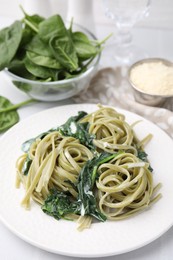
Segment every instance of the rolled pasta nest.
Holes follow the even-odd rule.
[[[156,190],[159,186],[153,187],[153,177],[151,173],[148,169],[148,165],[143,162],[139,162],[139,159],[135,155],[128,153],[123,153],[108,163],[102,164],[98,169],[99,174],[99,178],[97,182],[98,194],[99,207],[102,212],[106,215],[108,219],[113,220],[118,220],[123,219],[142,211],[148,207],[151,203],[155,202],[159,199],[160,195],[154,196]]]

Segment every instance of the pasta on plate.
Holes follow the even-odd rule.
[[[115,220],[120,220],[136,214],[146,209],[158,200],[162,195],[156,191],[160,188],[160,184],[154,185],[152,169],[145,152],[144,147],[151,138],[150,133],[147,137],[140,141],[135,134],[134,127],[137,122],[131,125],[127,123],[124,116],[112,108],[99,105],[97,110],[89,114],[83,111],[78,112],[78,115],[69,118],[63,125],[53,128],[42,134],[25,142],[22,146],[23,153],[18,159],[16,163],[17,174],[16,175],[16,187],[18,188],[21,182],[25,189],[25,194],[21,204],[26,208],[30,207],[31,199],[40,204],[43,211],[54,218],[59,219],[77,220],[79,231],[91,226],[93,218],[98,221]]]

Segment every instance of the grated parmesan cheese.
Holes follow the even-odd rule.
[[[133,68],[132,69],[130,75],[131,82],[139,89],[144,92],[149,94],[162,95],[173,95],[173,66],[169,66],[160,61],[156,61],[158,62],[146,62],[138,65]]]

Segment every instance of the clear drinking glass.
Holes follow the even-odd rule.
[[[104,11],[106,16],[114,21],[117,29],[116,40],[113,49],[114,54],[114,58],[118,64],[125,65],[129,65],[134,62],[142,58],[146,57],[142,50],[136,46],[132,45],[132,29],[134,25],[148,15],[151,2],[151,0],[102,0],[103,4]]]

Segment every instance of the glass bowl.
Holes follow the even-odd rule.
[[[100,52],[90,64],[85,72],[73,78],[63,80],[47,82],[36,81],[23,78],[14,74],[7,69],[7,68],[4,70],[14,85],[19,89],[24,92],[29,96],[37,100],[44,101],[58,101],[62,100],[67,99],[77,94],[88,87],[90,82],[92,78],[95,74],[98,68],[100,57],[101,55]],[[75,24],[73,24],[73,28],[74,32],[79,31],[83,32],[87,35],[89,39],[93,40],[97,40],[97,39],[90,31],[83,27],[79,25]]]
[[[132,88],[135,100],[140,103],[143,104],[151,106],[162,106],[168,99],[172,100],[173,99],[173,95],[163,94],[148,93],[143,90],[141,90],[137,84],[135,84],[131,78],[131,73],[134,68],[142,64],[147,63],[158,63],[156,62],[162,63],[168,67],[172,67],[173,69],[173,64],[172,62],[162,58],[146,58],[148,59],[143,59],[135,63],[129,68],[128,73],[128,80]]]

